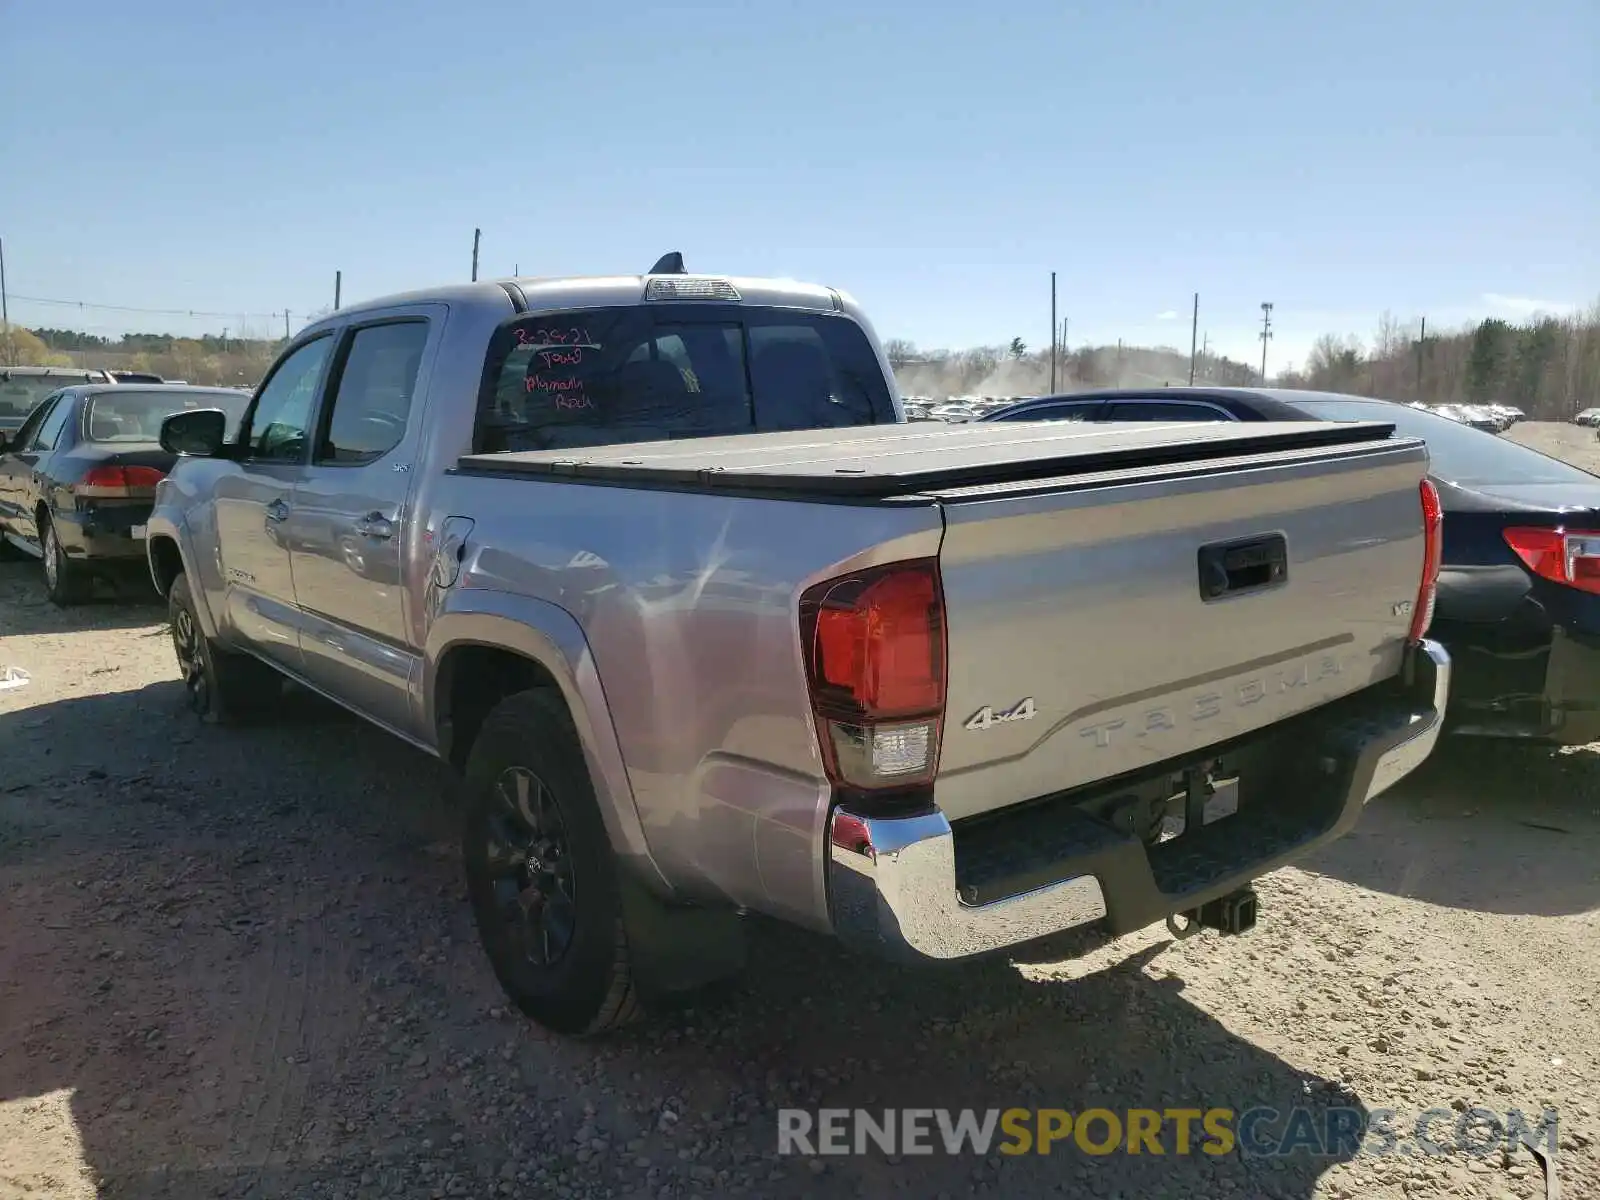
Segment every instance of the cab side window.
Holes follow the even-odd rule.
[[[295,349],[279,365],[259,394],[248,421],[249,432],[248,457],[260,461],[298,462],[303,460],[316,397],[333,344],[332,336],[323,335]]]
[[[334,389],[330,417],[313,461],[321,464],[359,465],[377,460],[395,448],[405,436],[429,328],[424,320],[385,323],[358,329],[354,332]]]

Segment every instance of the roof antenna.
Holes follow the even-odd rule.
[[[671,274],[686,274],[682,253],[673,250],[660,258],[648,273],[652,275]]]

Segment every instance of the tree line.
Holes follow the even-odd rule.
[[[1534,418],[1565,420],[1586,407],[1600,406],[1600,304],[1565,317],[1541,316],[1520,324],[1492,318],[1455,330],[1427,332],[1421,323],[1403,323],[1386,312],[1369,346],[1357,338],[1325,335],[1317,340],[1303,368],[1282,371],[1275,384],[1429,403],[1499,403],[1515,405]],[[11,327],[0,332],[0,364],[83,366],[146,371],[199,384],[255,385],[284,344],[283,338],[206,335],[190,339],[162,333],[127,333],[115,339],[67,329]],[[926,351],[903,339],[892,339],[884,346],[902,392],[913,395],[1037,395],[1051,387],[1050,351],[1029,349],[1020,337],[1005,345]],[[1101,345],[1057,352],[1055,390],[1180,385],[1189,382],[1189,354],[1176,348]],[[1195,383],[1216,386],[1247,386],[1261,383],[1255,367],[1215,354],[1202,354],[1195,364]]]
[[[190,338],[158,333],[130,333],[114,339],[71,330],[43,328],[27,329],[14,325],[0,333],[0,365],[75,366],[147,372],[200,385],[251,386],[257,383],[284,344],[282,339],[212,335]]]
[[[1599,301],[1587,311],[1563,317],[1541,316],[1519,324],[1492,317],[1469,327],[1435,334],[1425,332],[1421,323],[1403,324],[1386,313],[1369,348],[1356,338],[1325,335],[1315,343],[1303,370],[1284,372],[1277,381],[1285,387],[1305,387],[1427,403],[1494,403],[1518,406],[1535,419],[1567,420],[1584,408],[1600,405],[1600,305]]]

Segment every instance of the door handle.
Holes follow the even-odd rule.
[[[380,513],[372,512],[361,518],[356,524],[357,531],[364,536],[377,540],[386,540],[392,537],[394,533],[394,527],[391,521]]]
[[[289,507],[283,499],[278,498],[265,506],[265,516],[268,521],[275,522],[281,522],[289,516]]]

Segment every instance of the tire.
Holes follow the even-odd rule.
[[[53,522],[47,516],[41,519],[40,535],[44,583],[48,598],[57,606],[68,607],[83,603],[90,598],[92,591],[92,578],[86,565],[68,558],[61,544]]]
[[[234,724],[262,714],[282,695],[282,678],[271,668],[249,656],[227,650],[205,636],[186,574],[179,574],[168,592],[169,625],[189,708],[207,723]]]
[[[502,989],[524,1014],[554,1032],[579,1036],[602,1034],[632,1021],[641,1013],[625,920],[622,882],[573,725],[557,693],[540,688],[506,697],[488,714],[472,746],[464,775],[463,851],[469,895],[482,942]]]

